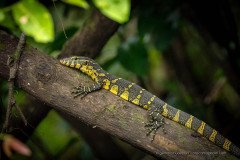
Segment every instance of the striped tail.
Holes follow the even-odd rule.
[[[230,152],[239,158],[240,158],[240,149],[230,141],[217,132],[217,131],[204,122],[191,115],[187,113],[177,109],[165,103],[163,107],[162,115],[167,118],[172,120],[180,124],[197,132],[205,137],[214,143],[218,146]]]

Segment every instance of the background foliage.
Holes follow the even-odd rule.
[[[19,36],[23,30],[28,36],[27,42],[56,58],[67,40],[66,35],[69,39],[83,24],[95,8],[99,9],[102,14],[115,21],[122,24],[118,31],[113,36],[96,59],[104,68],[111,73],[129,80],[134,81],[174,106],[192,114],[205,121],[225,135],[240,147],[240,127],[238,123],[240,119],[239,105],[240,99],[240,57],[239,53],[240,3],[236,0],[214,0],[210,2],[206,0],[199,0],[192,2],[187,0],[183,1],[172,0],[164,1],[157,0],[147,1],[136,1],[137,5],[130,12],[131,4],[130,0],[95,0],[91,1],[79,0],[64,0],[53,3],[49,1],[25,0],[2,0],[0,4],[0,28]],[[45,159],[48,155],[53,158],[66,159],[72,156],[76,159],[95,159],[92,150],[84,141],[81,135],[77,135],[73,129],[55,112],[51,111],[38,127],[27,143],[33,151],[33,159]],[[118,141],[131,159],[137,159],[146,155],[145,154]],[[0,107],[1,115],[3,115],[7,99],[7,87],[5,82],[0,81],[1,88],[2,106]],[[24,92],[18,89],[15,94],[20,105],[27,103]],[[20,159],[19,155],[15,155],[15,159]]]

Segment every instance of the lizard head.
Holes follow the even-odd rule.
[[[73,56],[71,57],[60,59],[60,63],[63,65],[73,68],[79,69],[85,66],[93,66],[93,64],[96,64],[93,60],[87,57],[79,56]]]

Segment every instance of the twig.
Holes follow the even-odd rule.
[[[221,91],[224,86],[224,85],[226,82],[226,78],[221,78],[221,80],[220,78],[212,88],[208,95],[204,98],[204,103],[209,104],[216,100],[219,95]]]
[[[20,57],[24,49],[25,44],[25,40],[26,38],[24,33],[22,33],[16,50],[14,55],[13,56],[9,56],[7,64],[10,70],[10,72],[8,82],[9,91],[8,92],[8,102],[6,114],[5,121],[3,127],[3,131],[7,131],[8,128],[10,115],[12,110],[13,106],[16,106],[16,103],[15,98],[13,93],[14,87],[14,82],[18,68],[19,62]],[[26,120],[24,116],[21,111],[20,112],[20,114],[25,124]],[[18,110],[20,110],[20,109],[21,108],[17,107]]]
[[[15,106],[19,113],[21,118],[24,123],[25,127],[26,126],[28,125],[27,120],[24,115],[22,111],[19,106],[15,103]]]
[[[65,29],[63,22],[56,7],[55,1],[58,1],[56,0],[52,0],[53,5],[56,12],[58,18],[61,24],[61,26],[65,37],[68,41],[68,39]]]

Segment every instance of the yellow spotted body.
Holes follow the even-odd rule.
[[[217,145],[221,147],[239,157],[240,157],[240,149],[235,145],[221,135],[214,129],[212,128],[204,122],[189,114],[173,107],[164,102],[157,97],[134,83],[128,81],[114,76],[110,74],[105,71],[95,62],[93,60],[86,57],[71,57],[60,60],[61,64],[69,67],[76,68],[90,77],[99,85],[103,88],[120,97],[125,100],[137,105],[147,110],[151,110],[158,111],[161,115],[197,132],[205,137]]]

